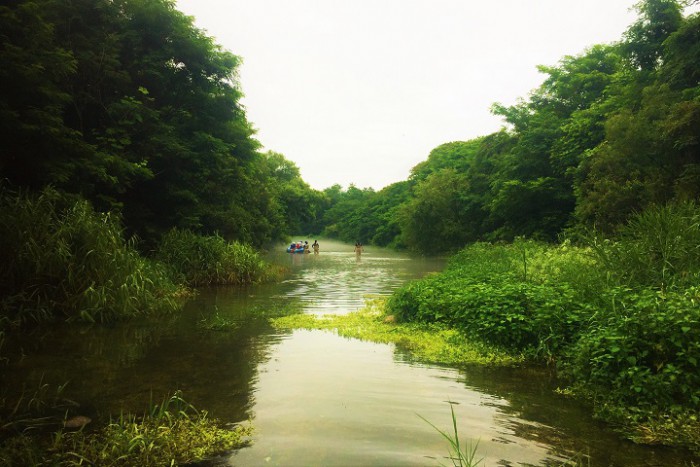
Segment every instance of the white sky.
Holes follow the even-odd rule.
[[[264,149],[281,153],[300,168],[302,178],[314,188],[323,189],[336,183],[377,189],[408,178],[411,168],[425,159],[433,148],[446,142],[470,139],[497,131],[504,123],[488,111],[494,102],[512,104],[540,85],[545,77],[537,72],[536,65],[554,65],[566,55],[578,55],[591,45],[618,41],[637,15],[629,9],[637,0],[222,0],[177,0],[177,9],[195,18],[196,26],[206,31],[219,45],[244,59],[239,71],[244,106]]]

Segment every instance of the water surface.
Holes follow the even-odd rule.
[[[590,466],[624,466],[689,465],[694,458],[686,451],[640,446],[620,439],[609,428],[592,420],[589,409],[554,392],[558,382],[543,369],[452,368],[423,364],[393,345],[364,342],[320,331],[278,331],[268,326],[267,317],[291,309],[318,315],[347,313],[361,308],[367,296],[386,295],[410,280],[443,269],[445,260],[418,258],[368,246],[359,258],[351,245],[321,240],[321,254],[289,255],[281,245],[269,258],[289,267],[290,273],[283,282],[241,289],[223,287],[201,290],[180,315],[155,323],[132,322],[113,326],[65,326],[34,332],[13,343],[12,365],[3,369],[4,388],[9,394],[20,389],[67,384],[64,394],[80,406],[74,410],[91,417],[99,424],[123,410],[141,414],[148,405],[182,389],[185,399],[227,424],[251,419],[256,429],[251,446],[210,462],[217,465],[342,466],[422,466],[449,465],[446,442],[421,416],[445,431],[451,431],[450,406],[454,408],[461,440],[477,445],[477,455],[487,466],[560,465],[578,457]],[[198,323],[215,315],[237,322],[234,330],[206,331]]]

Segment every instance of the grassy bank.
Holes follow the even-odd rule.
[[[45,430],[20,431],[4,439],[0,448],[0,465],[55,465],[60,466],[83,465],[118,466],[148,466],[181,465],[199,461],[245,446],[252,429],[249,425],[228,429],[187,403],[179,392],[160,403],[153,406],[143,415],[122,414],[105,425],[92,430],[87,426],[68,428],[76,419],[68,420],[63,423],[66,427],[55,431]],[[4,431],[13,428],[6,425]]]
[[[97,212],[84,200],[47,189],[38,194],[20,194],[4,191],[0,188],[0,356],[0,367],[17,364],[31,346],[8,350],[7,345],[21,328],[50,325],[57,322],[105,323],[139,317],[155,320],[180,310],[192,287],[216,284],[244,285],[272,278],[276,272],[249,245],[227,242],[219,236],[206,237],[185,231],[174,230],[164,237],[154,257],[146,257],[139,252],[135,240],[126,240],[118,215]],[[123,415],[105,427],[95,429],[46,431],[58,424],[54,413],[49,417],[37,409],[49,407],[41,396],[45,386],[35,394],[14,400],[4,390],[0,397],[0,465],[163,465],[187,463],[239,446],[245,430],[227,431],[176,396],[142,417]]]
[[[179,309],[190,288],[205,285],[244,285],[269,279],[279,272],[262,260],[259,254],[249,245],[226,241],[218,235],[205,236],[186,231],[173,230],[164,236],[153,258],[145,258],[136,248],[135,240],[126,240],[119,219],[115,214],[95,212],[86,201],[48,189],[37,195],[29,195],[0,192],[0,262],[0,329],[60,320],[70,321],[107,322],[131,317],[169,313]]]
[[[637,441],[700,448],[700,289],[697,285],[700,272],[700,209],[692,204],[658,208],[639,215],[612,241],[591,237],[586,246],[552,245],[521,241],[508,245],[474,244],[454,256],[444,272],[409,284],[395,293],[387,303],[387,313],[406,323],[436,324],[457,330],[469,340],[497,348],[511,355],[524,356],[531,362],[555,364],[559,375],[573,393],[592,401],[596,416],[620,426],[629,437]]]

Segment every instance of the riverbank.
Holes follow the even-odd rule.
[[[196,295],[194,288],[212,284],[243,286],[274,279],[282,270],[268,263],[249,245],[226,241],[218,235],[204,236],[189,231],[173,229],[164,236],[151,258],[138,251],[135,239],[125,239],[118,215],[96,212],[87,201],[46,188],[39,194],[18,194],[0,190],[0,262],[3,266],[0,279],[0,379],[6,382],[0,400],[0,462],[4,465],[33,465],[44,462],[60,465],[83,461],[103,465],[159,465],[197,460],[242,446],[240,439],[247,431],[226,429],[175,395],[165,403],[149,408],[143,417],[116,413],[102,414],[117,421],[75,432],[64,428],[64,422],[75,418],[83,421],[89,418],[77,412],[80,404],[60,394],[69,383],[68,379],[45,381],[44,374],[18,379],[9,377],[5,369],[21,367],[23,362],[34,359],[44,337],[55,328],[75,328],[70,334],[78,337],[68,348],[81,348],[80,327],[93,334],[99,334],[90,324],[113,326],[118,322],[151,322],[154,327],[167,325],[169,319],[181,311],[186,301]],[[76,357],[84,361],[100,348],[87,345]],[[130,343],[136,348],[148,347],[149,332]],[[169,386],[169,393],[179,386]]]
[[[457,253],[443,272],[409,284],[395,293],[387,303],[387,312],[402,322],[439,324],[458,331],[470,340],[492,346],[535,363],[552,366],[565,387],[565,392],[591,402],[594,416],[609,423],[635,442],[681,446],[700,452],[700,343],[700,289],[696,285],[700,273],[699,232],[700,210],[692,204],[661,207],[641,213],[612,240],[593,237],[578,246],[567,242],[555,245],[520,240],[508,245],[474,244]]]

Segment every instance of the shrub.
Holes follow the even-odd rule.
[[[697,284],[700,279],[700,206],[691,202],[652,207],[634,216],[620,231],[616,240],[604,240],[593,237],[590,242],[600,264],[610,277],[615,285],[652,287],[664,290],[668,288],[681,287]]]
[[[388,302],[389,311],[403,321],[440,322],[460,330],[472,338],[513,351],[534,350],[543,355],[551,356],[572,340],[581,327],[581,322],[590,316],[589,308],[579,302],[573,289],[566,284],[536,284],[512,280],[509,276],[497,276],[486,282],[472,282],[452,273],[442,276],[436,276],[413,283],[395,293]]]
[[[575,381],[577,385],[588,393],[595,394],[603,402],[649,412],[658,411],[678,410],[682,407],[700,409],[700,342],[696,339],[700,332],[700,288],[696,287],[682,292],[666,293],[650,290],[615,289],[606,294],[609,300],[609,307],[601,316],[600,322],[580,338],[571,349],[563,366],[564,374]]]

